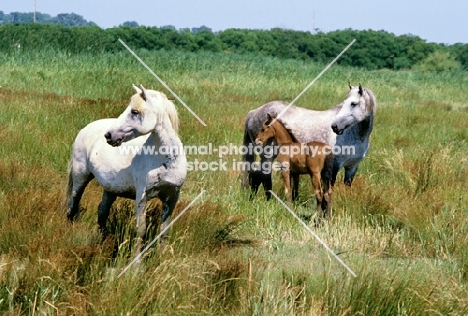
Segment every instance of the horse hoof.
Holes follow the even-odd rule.
[[[314,220],[314,227],[316,228],[320,228],[323,224],[323,219],[318,217],[317,216]]]

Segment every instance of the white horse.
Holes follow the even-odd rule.
[[[359,165],[365,157],[370,145],[370,136],[373,129],[375,112],[377,104],[373,93],[370,89],[360,86],[354,87],[350,86],[350,90],[340,110],[331,125],[332,130],[337,134],[335,146],[340,152],[335,154],[334,165],[333,178],[332,182],[334,183],[336,179],[336,175],[341,168],[345,168],[344,183],[350,187]],[[352,146],[353,151],[348,153],[345,152],[347,146]]]
[[[161,92],[133,86],[135,92],[126,110],[116,119],[104,119],[92,122],[79,132],[73,145],[72,159],[69,165],[69,176],[67,192],[68,204],[67,217],[71,222],[79,212],[79,203],[86,186],[94,177],[103,188],[103,196],[98,208],[98,222],[101,232],[105,235],[105,229],[111,206],[117,197],[122,197],[135,199],[136,210],[137,243],[136,252],[140,251],[141,243],[146,231],[146,223],[145,210],[148,200],[158,197],[163,202],[161,231],[169,224],[171,215],[178,199],[180,189],[186,179],[187,161],[178,133],[178,115],[174,104]],[[168,235],[169,229],[161,239],[163,245]],[[124,146],[117,148],[124,142]]]
[[[261,157],[260,169],[252,171],[255,159],[255,153],[252,149],[255,145],[254,141],[268,115],[278,115],[277,120],[283,124],[297,142],[304,143],[315,141],[323,142],[334,148],[334,163],[332,179],[332,185],[336,180],[337,174],[341,167],[345,169],[344,183],[350,187],[360,162],[364,159],[369,147],[369,141],[372,130],[377,103],[373,93],[370,89],[360,86],[349,86],[349,90],[343,102],[324,111],[317,111],[294,106],[282,101],[273,101],[249,112],[246,118],[243,145],[248,149],[243,156],[244,168],[242,183],[244,187],[251,186],[253,194],[257,192],[259,185],[263,184],[268,200],[272,195],[267,191],[272,189],[271,174],[271,163],[276,155],[265,155],[265,150],[261,150]],[[259,173],[264,173],[260,178]],[[343,150],[348,147],[349,151]],[[271,146],[272,142],[266,145]],[[275,151],[271,149],[270,153]]]

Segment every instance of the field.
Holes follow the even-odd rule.
[[[334,65],[295,104],[310,109],[326,109],[342,101],[347,91],[348,80],[353,84],[361,83],[374,91],[378,104],[370,151],[361,166],[351,189],[342,184],[342,173],[335,187],[332,218],[321,228],[313,228],[313,200],[310,180],[302,176],[299,201],[292,208],[358,276],[353,278],[277,201],[265,201],[262,189],[253,203],[240,185],[240,172],[230,167],[242,157],[234,152],[223,158],[228,167],[225,171],[190,171],[174,215],[183,210],[203,189],[207,192],[173,225],[167,249],[160,256],[156,247],[147,254],[140,265],[117,278],[118,273],[133,259],[131,248],[135,224],[133,202],[121,198],[114,204],[109,223],[112,235],[102,243],[97,228],[97,208],[101,195],[100,186],[92,181],[82,200],[81,220],[71,225],[67,222],[62,206],[72,143],[78,131],[90,122],[101,118],[118,116],[130,101],[132,83],[169,93],[151,74],[128,53],[92,55],[72,55],[49,50],[27,52],[21,50],[0,57],[0,312],[6,315],[141,315],[460,315],[468,314],[468,195],[466,191],[468,180],[468,72],[435,73],[368,71]],[[184,145],[241,145],[244,119],[248,111],[272,100],[292,100],[326,66],[309,62],[219,53],[138,52],[141,58],[207,123],[205,128],[177,101],[180,118],[180,135]],[[147,215],[152,219],[148,234],[149,241],[157,235],[159,204],[155,201]],[[218,155],[188,155],[188,161],[219,161]],[[283,198],[280,175],[274,175],[274,191]]]

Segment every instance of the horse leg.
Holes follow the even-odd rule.
[[[295,201],[298,199],[298,193],[299,183],[299,179],[300,175],[296,173],[292,174],[291,173],[292,183],[291,181],[292,187],[292,200]]]
[[[106,224],[110,211],[110,209],[114,201],[116,200],[117,196],[114,194],[104,190],[103,193],[101,201],[98,207],[98,221],[99,229],[102,235],[103,240],[104,240],[107,234]]]
[[[260,170],[257,171],[260,175],[261,182],[264,187],[265,192],[266,200],[269,201],[271,197],[271,193],[270,190],[272,190],[272,164],[273,160],[271,158],[267,158],[263,156],[261,156],[260,166]]]
[[[170,230],[170,227],[167,226],[170,224],[172,214],[176,204],[179,198],[179,194],[180,194],[179,188],[177,188],[176,192],[164,201],[163,200],[162,213],[162,219],[160,227],[160,231],[163,232],[161,236],[160,242],[161,246],[160,251],[161,253],[164,249],[165,245],[166,245]]]
[[[322,207],[323,195],[323,189],[321,183],[321,179],[320,172],[316,171],[315,171],[311,173],[312,186],[313,184],[316,200],[316,206],[317,216],[316,225],[321,223],[320,222],[322,221],[323,217]]]
[[[254,170],[256,171],[251,171],[249,174],[249,180],[251,188],[250,200],[253,200],[256,195],[261,184],[264,188],[267,201],[271,198],[271,194],[270,191],[272,188],[272,184],[271,173],[264,173],[263,171],[259,170]]]
[[[289,205],[290,204],[291,204],[292,197],[291,192],[291,180],[289,168],[288,170],[284,170],[281,172],[282,174],[284,184],[284,188],[286,199]]]
[[[272,178],[271,171],[270,169],[270,173],[266,174],[262,174],[262,184],[264,188],[266,197],[266,200],[269,201],[271,197],[271,191],[273,187],[272,182]]]
[[[254,152],[251,151],[250,148],[253,148],[254,144],[246,128],[244,132],[243,146],[244,146],[249,149],[242,158],[242,160],[245,164],[244,166],[244,170],[242,170],[241,181],[241,185],[243,188],[247,188],[249,186],[250,182],[251,171],[252,166],[255,160],[255,156]]]
[[[324,213],[325,211],[324,217],[327,217],[331,212],[332,195],[333,187],[332,182],[334,166],[334,158],[333,154],[328,154],[325,158],[323,167],[321,173],[321,178],[323,186],[323,198],[321,208]]]
[[[337,175],[342,166],[341,165],[337,160],[336,156],[333,162],[332,172],[331,181],[331,185],[334,186],[336,181]]]
[[[72,186],[70,194],[68,203],[67,216],[68,219],[71,223],[75,218],[75,217],[79,215],[79,204],[85,189],[88,184],[94,177],[91,173],[75,175],[73,172],[68,176],[71,177],[70,181],[72,181]]]
[[[349,167],[345,167],[344,184],[347,186],[351,186],[355,175],[357,171],[359,164],[357,164]]]
[[[147,200],[146,191],[141,192],[137,192],[135,204],[136,204],[136,227],[137,235],[135,245],[135,254],[137,255],[141,253],[142,247],[142,243],[144,239],[146,231],[146,208]]]
[[[325,180],[323,188],[323,197],[321,207],[323,213],[323,217],[325,218],[329,216],[330,213],[331,215],[332,194],[332,187],[330,182]]]
[[[250,184],[251,191],[249,199],[252,200],[253,200],[256,195],[257,195],[259,187],[262,182],[262,175],[257,171],[250,171],[248,175],[249,179],[249,186]]]

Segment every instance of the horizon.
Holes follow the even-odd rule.
[[[466,32],[465,14],[468,10],[468,3],[463,0],[455,0],[450,2],[435,0],[423,5],[402,0],[384,1],[377,3],[372,0],[339,0],[329,3],[323,0],[317,0],[310,4],[299,0],[260,0],[253,2],[242,0],[220,3],[213,0],[200,0],[195,3],[185,0],[176,0],[170,3],[153,3],[142,0],[135,0],[130,7],[125,0],[114,0],[111,8],[105,3],[88,0],[70,0],[65,3],[54,0],[26,1],[4,0],[0,8],[6,14],[14,12],[31,13],[35,11],[53,16],[64,13],[79,15],[103,29],[117,27],[126,22],[136,22],[141,26],[154,27],[173,26],[177,29],[193,28],[205,26],[216,32],[228,29],[270,30],[276,28],[315,33],[316,28],[324,33],[349,29],[360,31],[365,30],[383,31],[396,35],[412,35],[417,36],[429,43],[447,44],[468,43]]]
[[[141,25],[142,27],[173,28],[178,31],[186,29],[190,29],[191,30],[199,28],[206,28],[215,33],[221,32],[230,29],[258,30],[264,30],[269,31],[277,28],[286,30],[290,30],[300,32],[308,32],[312,34],[322,33],[327,34],[327,33],[343,31],[347,30],[358,31],[358,32],[371,30],[372,31],[379,32],[383,31],[398,37],[399,36],[415,36],[420,38],[428,43],[433,43],[446,45],[450,46],[460,44],[468,44],[459,42],[451,44],[431,42],[427,39],[423,38],[417,34],[405,33],[407,34],[396,34],[392,32],[385,30],[377,30],[373,29],[361,30],[351,28],[343,29],[337,29],[328,31],[324,31],[318,28],[316,28],[314,32],[305,30],[298,30],[289,28],[277,27],[273,27],[268,29],[264,28],[240,28],[232,27],[218,30],[214,30],[213,28],[208,25],[203,24],[198,26],[186,27],[178,27],[175,25],[170,24],[166,25],[158,26],[141,24],[136,21],[124,21],[117,25],[112,26],[108,27],[102,27],[97,23],[91,20],[86,19],[86,17],[80,14],[73,12],[68,13],[62,12],[55,15],[50,14],[44,12],[36,11],[36,14],[48,15],[52,18],[62,14],[75,14],[81,17],[88,23],[94,23],[98,27],[102,29],[107,29],[121,27],[124,23],[133,22],[137,23],[139,28]],[[24,12],[14,11],[7,13],[2,10],[0,10],[2,13],[9,15],[13,13],[30,14],[34,14],[34,12]],[[43,24],[39,22],[32,22],[35,23]]]

